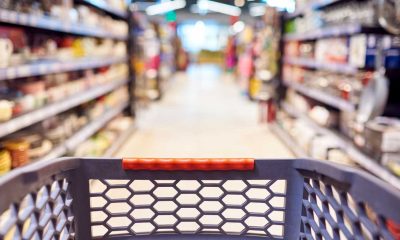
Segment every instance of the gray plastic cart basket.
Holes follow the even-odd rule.
[[[319,239],[373,239],[398,240],[400,217],[400,192],[372,176],[361,171],[327,162],[308,160],[261,160],[239,159],[92,159],[63,158],[56,160],[36,163],[16,170],[0,179],[0,239],[171,239],[226,239]]]

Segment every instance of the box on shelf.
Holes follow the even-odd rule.
[[[386,68],[391,69],[396,69],[400,68],[400,38],[398,37],[388,35],[382,36],[371,34],[358,34],[350,37],[349,44],[349,64],[359,68],[374,68],[375,66],[376,57],[378,45],[378,41],[383,41],[383,52],[385,60],[384,64]]]
[[[365,151],[374,156],[379,158],[382,154],[387,153],[396,153],[400,154],[400,121],[390,118],[380,117],[375,120],[370,122],[366,124],[364,132],[364,138],[368,141],[365,141]]]
[[[391,69],[399,69],[400,67],[400,37],[396,36],[385,36],[383,40],[385,59],[385,64],[386,68]]]
[[[386,153],[382,155],[381,160],[382,164],[386,167],[392,172],[396,175],[400,177],[400,153]]]

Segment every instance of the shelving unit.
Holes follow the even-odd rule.
[[[0,68],[0,80],[9,80],[19,78],[36,76],[57,73],[62,72],[75,71],[87,69],[97,68],[110,65],[122,63],[126,62],[128,58],[126,56],[124,57],[95,58],[86,58],[64,61],[44,61],[38,63],[26,64],[19,66],[3,68]]]
[[[107,13],[115,17],[121,18],[122,19],[126,19],[128,16],[127,12],[122,11],[118,9],[115,9],[107,5],[104,1],[94,0],[77,0],[76,2],[89,5]]]
[[[55,33],[62,33],[66,35],[89,37],[104,39],[110,39],[120,41],[126,41],[127,45],[127,50],[126,55],[121,57],[111,56],[88,57],[68,60],[61,60],[56,58],[43,60],[5,68],[0,68],[0,81],[24,81],[20,78],[34,77],[60,73],[100,68],[117,64],[126,63],[129,68],[129,75],[101,85],[97,85],[57,102],[48,104],[40,108],[15,117],[5,122],[0,123],[0,138],[8,137],[11,134],[56,115],[71,109],[112,92],[123,86],[128,86],[128,89],[134,89],[135,85],[131,61],[131,47],[133,35],[131,33],[115,34],[105,29],[62,20],[55,17],[18,12],[6,9],[0,9],[0,24],[7,26],[11,25],[16,27],[33,31],[34,29]],[[56,146],[47,154],[36,161],[49,160],[66,155],[105,126],[114,118],[123,112],[127,112],[133,116],[135,111],[134,102],[135,98],[132,90],[129,90],[129,100],[115,107],[109,109],[100,116],[86,125],[68,139]],[[115,19],[118,19],[126,22],[129,28],[132,26],[131,12],[129,10],[123,11],[108,6],[105,1],[87,0],[72,0],[77,4],[82,4],[101,11]],[[116,151],[133,131],[132,126],[119,137],[106,153],[109,155]]]
[[[320,126],[311,119],[306,115],[298,111],[294,108],[286,103],[282,103],[282,109],[287,113],[292,116],[300,119],[305,122],[316,131],[320,133],[325,135],[330,136],[336,140],[339,144],[342,150],[344,150],[350,157],[354,161],[367,170],[389,183],[400,189],[400,178],[396,177],[386,169],[376,162],[376,161],[360,151],[352,142],[333,130]],[[296,148],[299,148],[298,144],[294,142],[288,134],[286,132],[277,134],[279,136],[285,136],[280,138],[289,146],[296,146],[289,149],[297,149],[296,152],[301,152]],[[279,130],[284,131],[283,128]]]
[[[114,108],[109,110],[95,120],[91,122],[87,125],[81,129],[62,144],[57,146],[50,152],[45,156],[37,160],[38,161],[49,160],[57,158],[62,156],[73,150],[80,144],[86,140],[98,131],[103,127],[111,120],[123,111],[128,105],[126,102]]]
[[[280,139],[295,156],[299,158],[309,158],[309,157],[306,153],[294,140],[278,123],[273,123],[269,125],[270,130]]]
[[[2,9],[0,9],[0,22],[3,23],[16,25],[24,27],[29,27],[52,31],[65,33],[69,34],[89,36],[93,37],[102,38],[107,38],[119,40],[123,40],[124,41],[128,39],[128,35],[113,34],[104,29],[95,28],[76,23],[65,22],[60,20],[53,17],[39,16]]]
[[[289,76],[298,69],[303,68],[307,69],[307,73],[297,78],[305,78],[314,71],[322,70],[327,72],[332,80],[336,73],[339,79],[345,75],[350,75],[354,76],[364,70],[372,70],[369,68],[361,69],[346,63],[342,64],[321,62],[314,59],[291,56],[301,56],[302,52],[296,52],[296,47],[317,44],[320,39],[341,37],[343,42],[352,36],[359,34],[380,34],[380,36],[389,34],[384,28],[376,25],[363,24],[368,21],[361,21],[357,23],[345,24],[341,21],[337,21],[328,26],[324,26],[310,31],[302,32],[301,25],[307,26],[306,17],[318,17],[313,15],[307,16],[310,11],[329,11],[326,7],[336,4],[348,2],[344,0],[316,0],[290,14],[286,14],[282,22],[294,20],[295,22],[288,22],[287,29],[291,29],[294,26],[300,28],[294,33],[285,33],[283,28],[282,46],[283,51],[287,50],[287,56],[284,52],[281,59],[282,65],[291,65],[292,67],[281,69],[282,76]],[[378,160],[367,155],[354,145],[352,140],[338,131],[321,126],[308,117],[308,115],[299,111],[295,108],[286,104],[283,97],[278,104],[283,111],[299,120],[299,122],[311,127],[318,133],[323,135],[332,137],[334,146],[335,142],[347,156],[364,169],[400,189],[400,178],[396,176],[382,165],[380,165]],[[311,85],[301,83],[281,78],[282,94],[284,97],[286,89],[291,89],[310,100],[311,108],[316,100],[321,106],[325,105],[326,111],[341,112],[338,114],[353,112],[355,115],[359,104],[347,100],[330,93],[329,89],[319,88],[312,88]],[[299,150],[300,146],[296,142],[284,129],[275,124],[272,128],[278,137],[287,144],[290,149],[293,149],[297,156],[303,156],[303,153]],[[364,55],[361,53],[342,53],[341,57],[346,54],[346,59],[350,59],[350,54],[355,58],[360,57],[362,62]],[[311,48],[310,52],[306,52],[304,55],[315,55],[316,48]],[[294,19],[306,16],[304,22]],[[304,79],[305,83],[310,79]],[[329,48],[325,43],[324,47]],[[315,27],[320,26],[315,23]],[[286,48],[285,44],[290,44]],[[324,51],[320,52],[323,56]],[[313,25],[310,21],[308,24]]]
[[[113,157],[116,153],[122,146],[131,135],[135,132],[137,128],[135,124],[132,124],[129,128],[122,133],[118,138],[103,155],[103,157],[109,157],[107,158]]]
[[[288,87],[289,87],[306,96],[333,107],[334,107],[341,110],[350,112],[355,111],[356,107],[356,106],[348,101],[345,100],[338,97],[327,94],[320,90],[307,87],[301,84],[287,81],[283,83]]]
[[[315,61],[314,59],[299,58],[287,57],[285,58],[284,59],[284,63],[303,67],[307,68],[311,68],[320,70],[324,70],[338,73],[347,74],[354,74],[358,72],[358,68],[355,67],[348,64],[327,63]]]
[[[51,104],[44,107],[22,115],[14,118],[6,122],[0,124],[0,129],[3,129],[0,132],[0,137],[3,137],[24,128],[58,114],[86,102],[94,99],[112,91],[126,84],[127,84],[128,80],[124,79],[125,80],[118,81],[103,85],[98,86],[89,90],[84,93],[79,93],[72,96],[62,101]]]
[[[127,103],[124,103],[120,105],[109,110],[99,118],[92,122],[77,133],[66,141],[65,140],[65,144],[66,148],[70,151],[74,150],[79,144],[83,142],[94,134],[107,124],[110,121],[124,110],[128,105]]]
[[[333,37],[346,36],[353,35],[359,33],[384,33],[385,31],[380,28],[364,26],[355,22],[354,24],[345,24],[343,25],[326,27],[302,33],[294,33],[286,34],[283,39],[286,41],[303,41],[324,38]]]
[[[290,19],[298,17],[303,15],[306,9],[320,9],[331,5],[337,3],[346,1],[344,0],[315,0],[308,6],[298,9],[294,12],[286,15],[285,18],[286,19]]]

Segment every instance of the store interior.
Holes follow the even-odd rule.
[[[400,191],[400,33],[400,2],[396,0],[165,0],[158,1],[102,0],[1,0],[0,5],[0,181],[21,168],[28,170],[37,163],[50,162],[62,157],[118,159],[128,157],[151,158],[245,158],[268,159],[313,159],[359,170],[383,183],[387,187]],[[372,237],[355,239],[400,239],[400,225],[394,225],[389,231],[394,237],[372,233]],[[303,239],[354,239],[341,236],[331,238],[321,235]],[[2,226],[0,213],[0,231]]]

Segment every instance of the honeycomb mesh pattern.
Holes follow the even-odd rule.
[[[305,178],[304,185],[302,224],[302,231],[300,239],[315,240],[348,239],[395,240],[395,239],[388,230],[386,220],[381,216],[377,216],[373,210],[365,202],[356,202],[350,194],[345,191],[341,191],[336,187],[318,180]]]
[[[284,233],[284,220],[286,196],[286,180],[182,180],[178,181],[170,180],[90,180],[90,197],[92,233],[93,237],[105,237],[119,235],[126,235],[130,236],[159,234],[163,233],[186,234],[208,234],[268,236],[283,239]]]
[[[72,212],[72,204],[73,200],[70,194],[69,188],[69,184],[66,179],[62,179],[42,187],[36,192],[29,193],[18,203],[14,203],[0,215],[0,239],[59,239],[66,240],[75,238],[74,227],[74,218]]]

